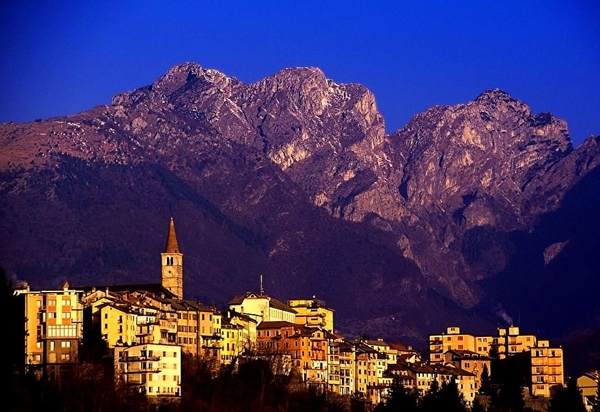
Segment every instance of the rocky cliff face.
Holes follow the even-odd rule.
[[[494,324],[499,307],[511,299],[490,290],[496,280],[504,278],[524,247],[518,234],[539,230],[547,214],[560,213],[565,197],[598,169],[600,147],[593,136],[574,151],[564,122],[547,113],[532,114],[527,105],[498,90],[485,91],[473,101],[453,107],[437,106],[415,116],[403,129],[387,136],[373,95],[361,85],[335,83],[316,68],[287,69],[251,85],[191,62],[174,67],[150,86],[115,96],[110,104],[80,114],[21,125],[0,125],[1,192],[4,198],[1,263],[14,275],[47,285],[62,275],[86,283],[93,279],[154,281],[169,213],[188,227],[187,239],[180,239],[186,258],[186,295],[220,302],[253,286],[259,274],[265,274],[272,293],[287,298],[317,294],[339,310],[339,323],[350,331],[418,338],[464,319],[475,327]],[[568,252],[570,239],[551,239],[551,235],[532,252],[549,262]]]

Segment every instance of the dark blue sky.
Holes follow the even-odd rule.
[[[318,66],[335,82],[363,83],[375,94],[380,112],[384,115],[388,132],[401,128],[413,115],[435,105],[464,103],[475,98],[484,90],[498,87],[530,105],[534,113],[551,112],[567,121],[572,139],[577,147],[589,134],[600,134],[600,6],[599,0],[519,1],[275,1],[80,1],[76,2],[7,0],[0,7],[0,122],[13,121],[20,122],[79,112],[100,104],[108,104],[114,94],[149,84],[176,64],[191,60],[247,82],[253,82],[287,67]]]

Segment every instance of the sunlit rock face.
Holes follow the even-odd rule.
[[[226,301],[235,294],[253,289],[260,273],[280,298],[318,295],[338,310],[336,316],[347,331],[362,333],[373,327],[372,333],[416,337],[464,320],[478,326],[495,324],[494,314],[481,309],[491,297],[502,304],[505,297],[485,282],[527,272],[514,259],[529,246],[543,270],[552,271],[577,243],[578,232],[545,230],[567,200],[570,206],[585,203],[588,195],[568,196],[581,181],[593,188],[600,150],[598,138],[592,136],[574,151],[565,122],[547,113],[533,114],[526,104],[497,89],[486,91],[473,101],[455,106],[437,106],[416,115],[405,127],[387,136],[373,94],[362,85],[336,83],[317,68],[289,68],[250,85],[192,62],[173,67],[151,85],[116,95],[110,104],[74,115],[21,125],[0,125],[0,170],[5,222],[21,222],[21,226],[4,225],[0,234],[9,241],[0,256],[16,277],[37,277],[41,283],[67,276],[84,283],[97,278],[151,281],[155,269],[151,256],[163,241],[163,223],[171,214],[187,221],[186,280],[189,295]],[[42,255],[33,265],[24,256]]]

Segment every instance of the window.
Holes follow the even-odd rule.
[[[70,306],[71,304],[71,300],[68,298],[63,298],[62,301],[62,306]]]
[[[70,319],[71,317],[71,312],[63,312],[62,314],[62,318],[65,319]]]
[[[54,351],[55,349],[55,343],[54,341],[50,341],[50,351]]]
[[[69,341],[62,341],[61,343],[61,347],[64,348],[70,348],[71,346],[71,342]]]
[[[70,353],[62,353],[61,356],[61,360],[64,361],[69,361],[71,358]]]

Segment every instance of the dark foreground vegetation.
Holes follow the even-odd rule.
[[[455,383],[434,382],[424,396],[418,396],[413,389],[402,386],[398,381],[394,381],[387,399],[378,405],[371,405],[361,396],[344,396],[312,387],[307,388],[299,375],[273,375],[271,363],[264,360],[253,360],[240,364],[236,370],[232,367],[223,368],[216,375],[209,361],[185,355],[182,369],[182,396],[180,402],[175,403],[166,399],[151,401],[144,395],[115,381],[105,365],[89,363],[75,365],[60,377],[55,379],[35,378],[29,374],[18,378],[11,376],[6,385],[5,405],[11,411],[59,411],[136,412],[163,411],[182,412],[186,411],[211,412],[302,412],[306,411],[331,412],[386,412],[391,411],[414,412],[534,412],[586,412],[581,395],[572,379],[565,388],[557,389],[550,400],[543,402],[533,402],[524,399],[523,392],[518,384],[507,382],[499,387],[490,386],[482,389],[482,393],[470,408],[466,405]],[[594,407],[594,412],[600,412],[600,402]]]

